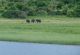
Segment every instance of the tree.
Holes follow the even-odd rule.
[[[79,13],[80,15],[80,7],[79,9],[80,5],[80,0],[0,0],[0,15],[6,13],[4,14],[8,14],[6,12],[8,12],[9,14],[9,10],[11,14],[12,13],[15,12],[15,15],[17,11],[17,15],[20,11],[21,14],[23,10],[23,14],[25,12],[26,17],[27,15],[30,16],[43,15],[61,15],[74,16],[80,16]]]

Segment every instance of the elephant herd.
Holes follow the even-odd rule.
[[[41,23],[41,20],[39,19],[26,19],[26,23]]]

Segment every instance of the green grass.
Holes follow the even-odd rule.
[[[35,19],[40,18],[42,21],[42,23],[38,24],[37,23],[33,24],[32,23],[28,24],[24,21],[26,20],[22,20],[18,19],[19,20],[15,19],[12,20],[8,19],[2,19],[1,17],[0,22],[0,40],[3,41],[10,41],[25,42],[40,43],[45,43],[54,44],[52,43],[59,44],[80,44],[80,19],[79,18],[75,18],[63,17],[51,17],[45,16],[47,17],[28,17],[31,18],[37,18]]]

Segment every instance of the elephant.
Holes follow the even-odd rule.
[[[26,22],[29,23],[41,23],[41,19],[30,19],[32,20],[27,19]]]
[[[32,19],[31,22],[34,23],[35,23],[35,19]]]
[[[28,19],[25,21],[28,23],[30,23],[30,20]]]
[[[40,19],[36,19],[37,24],[38,23],[41,23],[41,20]]]

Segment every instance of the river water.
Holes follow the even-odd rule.
[[[74,45],[76,46],[70,45],[63,45],[49,44],[38,44],[34,43],[36,44],[32,43],[24,43],[10,42],[6,42],[0,41],[0,55],[80,55],[80,45]]]

